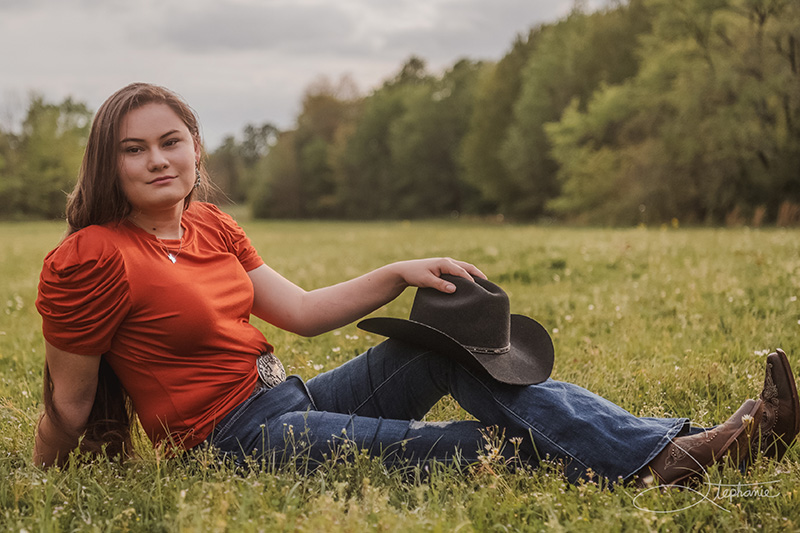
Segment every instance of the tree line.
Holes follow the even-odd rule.
[[[796,0],[629,0],[590,13],[577,8],[561,20],[537,26],[514,40],[507,53],[496,62],[460,60],[441,73],[430,73],[423,59],[411,56],[383,85],[362,96],[346,76],[337,82],[321,79],[307,88],[294,127],[282,131],[268,123],[248,125],[239,137],[230,136],[208,156],[212,175],[231,200],[250,205],[255,216],[269,218],[335,218],[362,219],[500,215],[513,220],[559,219],[592,224],[655,224],[676,219],[684,223],[729,224],[800,224],[800,3]],[[89,114],[86,108],[69,100],[57,106],[34,100],[20,136],[0,131],[0,212],[32,212],[37,209],[55,209],[77,168],[71,152],[85,137]],[[36,195],[18,193],[38,182]]]
[[[59,104],[46,103],[41,96],[33,96],[19,132],[15,133],[0,126],[0,215],[4,217],[47,218],[64,217],[66,193],[72,190],[81,162],[93,114],[84,103],[75,102],[70,97]]]

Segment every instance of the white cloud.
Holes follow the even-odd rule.
[[[333,3],[314,6],[297,3],[275,5],[271,3],[246,4],[242,3],[230,4],[213,3],[205,6],[199,6],[179,17],[177,13],[168,19],[161,19],[157,25],[135,28],[138,34],[152,42],[164,41],[188,53],[201,54],[210,51],[282,51],[286,53],[317,53],[319,43],[346,43],[353,32],[353,24],[351,18]]]

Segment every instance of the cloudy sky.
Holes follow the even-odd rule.
[[[462,58],[497,60],[509,49],[515,36],[537,24],[555,21],[570,12],[575,0],[136,0],[0,0],[0,121],[7,127],[23,115],[31,90],[56,103],[69,95],[96,109],[109,94],[131,81],[146,81],[164,85],[182,94],[200,115],[208,148],[214,148],[226,134],[238,134],[246,123],[272,122],[284,128],[292,127],[304,89],[322,75],[335,80],[346,74],[353,78],[364,94],[398,71],[405,59],[414,54],[424,58],[435,73]],[[589,8],[598,2],[583,1]]]

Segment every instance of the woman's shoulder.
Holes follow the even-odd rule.
[[[98,270],[106,273],[110,270],[120,269],[124,268],[123,259],[119,249],[119,232],[112,227],[106,226],[92,225],[77,231],[69,235],[54,249],[46,257],[44,263],[45,269],[60,275],[67,275],[80,270]]]
[[[221,247],[237,256],[240,261],[248,271],[263,263],[257,252],[253,247],[245,232],[232,216],[225,212],[215,205],[202,202],[193,202],[187,212],[192,223],[197,227],[206,239]]]
[[[43,319],[43,331],[46,339],[55,346],[68,352],[82,354],[101,354],[109,349],[114,324],[118,324],[130,307],[128,278],[124,260],[118,246],[121,231],[115,231],[114,227],[90,226],[69,235],[45,258],[39,281],[36,307]]]
[[[217,229],[222,233],[239,235],[245,233],[231,215],[223,211],[217,206],[210,203],[195,201],[190,206],[186,213],[189,219],[194,223],[199,225]]]
[[[214,223],[215,222],[227,222],[228,220],[232,220],[232,217],[223,211],[216,205],[208,202],[194,201],[190,205],[186,213],[190,217],[197,220]]]

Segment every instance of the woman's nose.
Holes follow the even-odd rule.
[[[164,168],[168,165],[168,161],[164,154],[159,150],[150,150],[150,157],[149,166],[151,171],[156,171]]]

